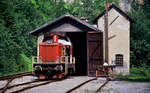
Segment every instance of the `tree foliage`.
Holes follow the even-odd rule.
[[[131,24],[131,52],[132,50],[131,57],[131,65],[133,66],[150,65],[150,45],[149,41],[150,43],[150,37],[149,39],[150,33],[150,19],[149,21],[150,17],[150,1],[148,0],[144,0],[144,5],[140,5],[136,2],[132,2],[132,10],[129,14],[134,20],[135,22]]]

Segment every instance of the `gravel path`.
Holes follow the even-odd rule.
[[[145,83],[137,82],[133,82],[119,81],[111,81],[102,89],[101,93],[150,93],[150,83]]]

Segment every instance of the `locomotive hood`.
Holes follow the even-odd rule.
[[[72,45],[71,41],[69,39],[69,41],[62,39],[58,39],[58,42],[56,43],[59,43],[63,45]],[[51,39],[46,42],[53,42],[53,40]]]
[[[62,40],[64,39],[58,39],[58,43],[61,43],[63,45],[72,45],[70,41]]]

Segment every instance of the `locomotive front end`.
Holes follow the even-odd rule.
[[[54,35],[52,36],[46,40],[39,44],[39,52],[38,50],[39,55],[40,56],[36,57],[37,62],[36,63],[33,57],[33,64],[34,72],[37,77],[42,79],[45,78],[61,78],[69,74],[73,74],[71,73],[75,72],[75,59],[76,58],[72,57],[72,44],[69,39],[70,38]]]

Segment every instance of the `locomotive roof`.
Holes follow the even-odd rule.
[[[45,24],[30,32],[31,35],[39,35],[37,34],[42,33],[51,32],[49,31],[57,27],[58,27],[63,24],[66,23],[73,25],[76,27],[77,27],[83,31],[87,31],[85,32],[91,31],[95,31],[99,32],[101,31],[97,28],[83,21],[76,17],[73,17],[75,16],[68,14],[64,14],[66,15],[61,16],[58,18],[53,20],[48,23]],[[59,24],[61,25],[58,25]]]

